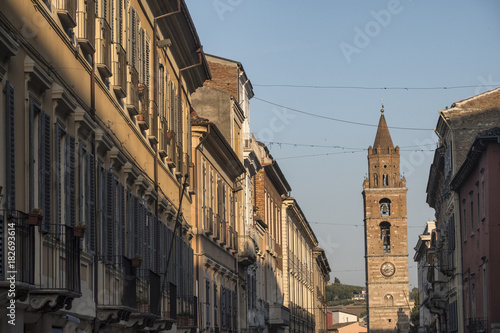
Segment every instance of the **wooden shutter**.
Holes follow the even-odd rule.
[[[56,203],[55,207],[56,207],[56,232],[59,236],[60,232],[60,226],[62,222],[62,195],[61,190],[62,192],[61,185],[61,141],[63,133],[63,130],[57,122],[55,125],[55,161],[56,165],[55,172],[55,180],[56,190],[55,188],[56,193],[55,195]]]
[[[94,254],[96,249],[96,238],[95,240],[96,232],[96,222],[95,218],[96,210],[96,202],[95,179],[95,160],[93,154],[87,153],[86,159],[85,174],[85,193],[86,203],[85,212],[86,216],[85,217],[86,221],[89,226],[89,229],[85,237],[87,244],[87,252]]]
[[[68,134],[66,134],[65,147],[65,182],[65,224],[67,225],[74,226],[76,222],[76,204],[75,181],[75,138]]]
[[[117,42],[121,45],[123,45],[123,0],[117,0]]]
[[[4,262],[4,220],[4,215],[0,215],[0,280],[4,280],[5,279],[5,275]]]
[[[117,235],[116,239],[118,240],[118,244],[117,255],[121,256],[125,255],[125,215],[125,191],[124,186],[120,183],[118,186],[118,190],[117,207],[118,217],[116,225],[118,230],[117,231]]]
[[[15,210],[15,137],[14,132],[15,128],[14,113],[14,87],[8,80],[5,87],[6,101],[6,173],[6,204],[7,210]]]
[[[39,161],[39,205],[43,212],[42,228],[42,232],[50,232],[51,216],[51,198],[52,194],[51,171],[51,163],[52,165],[51,156],[51,129],[50,116],[42,111],[39,118]]]
[[[174,257],[172,251],[176,251],[174,247],[172,247],[172,243],[174,238],[174,235],[171,229],[167,228],[167,237],[168,241],[167,246],[167,256],[170,256],[169,263],[167,270],[167,281],[175,285],[173,268],[174,266]]]
[[[133,228],[134,224],[135,202],[135,197],[131,194],[129,190],[127,190],[127,207],[126,228],[127,250],[127,256],[132,259],[135,255],[134,250],[134,230]]]
[[[113,175],[111,171],[107,171],[106,174],[105,207],[104,231],[104,235],[103,239],[105,252],[104,250],[105,257],[107,262],[112,263],[114,259],[115,237],[114,232],[114,228],[113,221],[114,223],[115,201],[115,180]]]

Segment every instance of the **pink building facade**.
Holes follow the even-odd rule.
[[[464,315],[466,332],[470,333],[479,332],[500,332],[500,291],[497,280],[500,275],[500,220],[500,127],[495,128],[479,133],[471,147],[464,162],[455,176],[451,183],[451,188],[459,194],[460,208],[460,239],[462,247],[462,277],[464,304]]]

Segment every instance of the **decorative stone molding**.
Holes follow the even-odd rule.
[[[134,183],[136,180],[140,175],[140,174],[136,167],[131,164],[130,162],[126,162],[123,166],[122,169],[126,176],[128,182]]]
[[[73,297],[70,297],[67,295],[56,293],[50,293],[46,294],[30,294],[30,307],[34,310],[42,312],[54,312],[64,308],[66,310],[70,310],[72,306]]]
[[[118,170],[122,167],[124,166],[127,161],[127,160],[124,154],[115,146],[109,150],[108,155],[113,166],[116,170]]]
[[[24,68],[26,84],[27,86],[29,85],[32,89],[41,94],[51,87],[53,81],[47,73],[32,59],[28,56],[26,56],[24,62]]]
[[[97,318],[101,323],[108,324],[113,324],[117,323],[121,321],[127,321],[129,320],[131,315],[131,311],[130,310],[115,308],[113,309],[98,309],[97,314]]]
[[[79,106],[77,106],[73,114],[75,122],[76,128],[76,132],[77,132],[85,139],[86,139],[91,135],[93,131],[96,126],[95,122],[93,122],[90,116],[84,109]]]
[[[99,128],[98,127],[95,131],[95,140],[98,145],[97,148],[98,152],[104,155],[110,150],[111,150],[113,146],[113,142],[103,130]]]
[[[71,97],[69,93],[57,83],[53,83],[52,88],[52,98],[54,102],[54,110],[64,119],[70,117],[75,111],[77,104],[75,100]]]

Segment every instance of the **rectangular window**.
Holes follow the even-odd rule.
[[[467,238],[467,219],[465,203],[465,198],[462,202],[463,211],[462,214],[462,223],[464,231],[463,238],[465,241]]]
[[[6,136],[6,204],[7,210],[15,210],[15,168],[15,137],[14,133],[15,129],[14,95],[14,87],[8,80],[5,87],[6,109],[6,130],[5,128]]]
[[[471,235],[474,234],[474,210],[473,197],[473,193],[471,190],[470,197],[470,216],[471,222],[470,220],[471,226]]]
[[[210,282],[208,279],[204,282],[206,282],[205,289],[205,295],[206,309],[205,314],[206,318],[205,323],[206,323],[206,327],[209,327],[210,325]]]
[[[214,283],[214,293],[213,297],[214,309],[214,326],[217,327],[218,327],[218,319],[217,321],[218,314],[217,299],[218,295],[217,294],[217,285],[218,284]]]
[[[481,181],[481,204],[482,216],[484,222],[485,214],[485,185],[484,176],[482,176]]]
[[[51,214],[51,200],[52,194],[51,171],[52,162],[51,159],[51,121],[49,115],[42,111],[39,118],[39,128],[38,132],[39,140],[38,159],[39,183],[38,192],[39,206],[42,210],[44,215],[42,223],[42,232],[50,232]]]

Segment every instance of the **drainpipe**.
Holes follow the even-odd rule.
[[[93,296],[95,304],[95,316],[93,322],[93,332],[98,333],[98,318],[97,320],[98,305],[98,244],[97,240],[98,234],[98,229],[96,225],[97,219],[97,209],[98,208],[94,207],[94,226],[95,252],[93,259],[93,279],[94,281]],[[91,92],[91,101],[90,114],[93,121],[95,122],[96,118],[95,105],[95,55],[93,52],[92,57],[91,84],[90,88]],[[95,181],[93,185],[94,187],[94,193],[96,197],[98,192],[97,169],[97,154],[95,142],[95,137],[92,138],[91,147],[92,152],[94,155],[94,177]],[[97,202],[96,198],[94,198],[94,202],[98,203]]]

